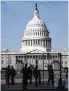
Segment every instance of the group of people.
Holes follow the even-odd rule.
[[[32,75],[34,77],[35,81],[35,86],[38,86],[38,84],[41,84],[41,74],[39,68],[38,70],[38,65],[35,66],[33,70],[31,64],[28,68],[27,65],[27,64],[24,65],[26,66],[22,68],[21,72],[23,75],[23,89],[27,89],[26,88],[28,84],[28,80],[31,85],[32,83]],[[13,66],[10,67],[9,64],[6,68],[5,72],[6,84],[9,84],[11,79],[11,84],[14,85],[14,80],[16,73],[16,72]],[[48,65],[48,79],[47,84],[51,83],[49,82],[51,81],[53,85],[54,83],[54,73],[52,65]]]
[[[41,74],[39,68],[38,70],[38,66],[37,64],[33,70],[32,71],[31,64],[28,68],[26,63],[24,68],[23,66],[21,73],[23,74],[23,89],[26,89],[28,82],[29,79],[31,85],[32,81],[32,74],[34,76],[35,82],[35,86],[38,86],[38,84],[41,84]],[[53,85],[54,83],[54,73],[52,65],[48,65],[48,77],[47,86],[50,82],[51,81]]]
[[[41,77],[40,70],[38,70],[38,66],[36,65],[34,69],[32,71],[31,64],[28,68],[26,63],[24,68],[23,66],[21,73],[23,74],[23,89],[27,89],[26,88],[28,84],[28,80],[29,80],[31,85],[32,83],[32,74],[34,76],[35,80],[35,86],[38,86],[38,83],[41,84]]]
[[[14,85],[14,78],[16,74],[16,72],[13,66],[9,67],[11,66],[8,65],[5,70],[5,74],[6,84],[9,84],[11,79],[11,84]]]
[[[35,84],[33,85],[38,86],[38,84],[41,84],[41,73],[39,69],[38,70],[38,65],[36,65],[32,70],[32,65],[31,65],[28,67],[26,63],[25,65],[22,69],[21,72],[23,75],[23,89],[26,89],[28,84],[28,80],[31,85],[32,83],[32,79],[34,76],[35,82]],[[14,85],[14,79],[17,73],[16,72],[13,66],[10,67],[9,64],[6,68],[5,72],[6,84],[9,84],[11,79],[11,84]],[[54,81],[54,71],[52,65],[48,65],[48,79],[47,84],[48,86],[51,80],[52,85],[53,83],[53,86],[55,82]],[[66,72],[66,82],[67,82],[68,74],[68,72]],[[67,84],[67,83],[64,83],[64,85]],[[32,76],[33,76],[33,77],[32,78]],[[66,85],[66,86],[67,86],[68,85]]]

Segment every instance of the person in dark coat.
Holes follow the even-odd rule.
[[[10,75],[11,71],[10,70],[10,66],[8,65],[5,70],[5,74],[6,84],[7,84],[11,83],[9,81],[10,79]]]
[[[35,82],[35,86],[38,86],[37,82],[38,80],[38,66],[36,65],[34,69],[34,74]]]
[[[30,85],[32,82],[32,71],[31,64],[28,68],[28,78],[30,81]]]
[[[53,85],[54,83],[54,72],[51,64],[48,68],[48,79],[47,86],[50,82],[51,81]]]
[[[14,78],[16,74],[16,72],[14,68],[13,67],[12,65],[11,68],[11,84],[14,85]]]
[[[28,77],[28,70],[27,65],[26,63],[24,68],[23,66],[21,73],[23,73],[23,89],[27,89],[27,85]]]
[[[37,83],[41,84],[41,74],[39,69],[38,72],[38,76],[39,82]]]

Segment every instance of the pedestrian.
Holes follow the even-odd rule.
[[[68,89],[68,68],[66,71],[65,78],[63,86],[65,89]]]
[[[10,72],[10,66],[8,65],[5,70],[5,74],[6,84],[7,84],[11,83],[9,82],[10,80],[10,74],[11,70]]]
[[[38,76],[39,82],[37,83],[41,84],[41,74],[39,69],[38,72]]]
[[[54,83],[54,73],[52,65],[49,66],[48,64],[48,79],[47,86],[50,82],[51,81],[53,85]]]
[[[27,88],[28,76],[28,70],[27,65],[26,63],[24,68],[23,66],[21,73],[23,74],[23,89],[26,90]]]
[[[30,84],[32,84],[32,71],[31,64],[28,68],[28,79],[30,80]]]
[[[37,82],[38,80],[38,66],[36,65],[34,69],[34,74],[35,82],[35,86],[38,86]]]
[[[13,66],[11,66],[11,84],[14,85],[14,78],[16,74],[16,72]]]

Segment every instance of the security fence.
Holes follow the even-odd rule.
[[[60,53],[56,53],[56,56],[53,52],[53,54],[49,53],[40,53],[42,54],[38,53],[33,54],[35,53],[28,53],[24,55],[19,56],[21,57],[20,58],[19,60],[17,55],[16,57],[17,67],[18,69],[16,70],[19,72],[15,77],[15,84],[18,79],[21,84],[22,87],[22,82],[23,76],[21,72],[22,67],[24,67],[24,66],[26,63],[29,67],[30,63],[32,67],[32,72],[34,68],[37,64],[38,66],[39,71],[40,69],[41,79],[41,85],[39,85],[40,89],[44,88],[48,90],[54,89],[54,87],[50,88],[47,84],[48,78],[48,69],[47,68],[48,64],[51,64],[53,66],[54,72],[54,79],[56,82],[56,78],[60,78],[60,86],[61,88],[65,80],[67,71],[68,71],[68,68],[63,68],[62,63],[63,57],[68,57],[68,55],[63,55]],[[34,84],[35,80],[33,74],[32,75],[32,80],[33,84],[32,85],[28,84],[28,88],[31,87],[34,89]],[[4,79],[4,76],[2,76],[2,79]],[[19,69],[20,66],[21,68]],[[10,89],[10,86],[9,87]]]
[[[67,68],[64,68],[62,63],[63,63],[64,58],[63,60],[64,56],[65,58],[69,56],[67,55],[63,55],[60,53],[29,53],[31,52],[27,53],[22,57],[23,59],[23,67],[26,63],[29,67],[30,64],[32,66],[32,70],[37,64],[38,66],[39,71],[40,69],[41,76],[41,80],[43,88],[47,83],[48,77],[48,69],[47,68],[48,64],[52,65],[54,70],[54,76],[55,82],[57,77],[60,78],[60,87],[62,87],[63,82],[61,81],[64,81],[66,76],[66,72]],[[34,81],[34,76],[33,79]]]

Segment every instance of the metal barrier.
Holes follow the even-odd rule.
[[[48,70],[45,70],[44,66],[45,64],[44,61],[45,61],[45,57],[44,56],[47,55],[47,59],[50,60],[51,54],[48,53],[48,54],[43,53],[43,54],[40,54],[42,56],[42,62],[44,63],[42,64],[43,66],[42,67],[43,69],[39,71],[41,72],[41,83],[42,85],[40,87],[45,87],[47,85],[47,80],[48,80]],[[62,71],[62,62],[61,62],[62,61],[62,57],[66,55],[61,55],[61,53],[58,53],[58,60],[59,60],[60,66],[59,67],[61,68],[59,70],[54,70],[54,76],[55,76],[55,80],[58,73],[58,77],[60,77],[60,82],[61,84],[60,84],[60,88],[62,88],[62,81],[63,79],[62,79],[63,77],[62,76],[65,76],[61,74],[67,74],[66,73]],[[16,75],[15,79],[19,79],[19,78],[22,79],[22,74],[21,73]],[[27,61],[28,59],[27,58],[28,53],[23,56],[25,56],[25,63],[27,63],[28,64],[28,62]],[[38,62],[36,61],[36,65],[38,65]],[[33,83],[34,83],[34,76],[32,80],[33,80]],[[52,90],[49,88],[47,90]],[[36,60],[38,60],[36,56]],[[42,88],[40,88],[41,90]],[[37,54],[36,55],[37,56]],[[23,64],[24,65],[24,64]],[[66,69],[67,70],[67,69]],[[64,77],[65,78],[65,77]],[[22,83],[21,83],[22,84]],[[8,85],[9,86],[9,85]],[[32,85],[31,85],[32,86]],[[10,88],[10,87],[9,87]],[[34,89],[34,88],[33,88]],[[46,89],[46,88],[45,88]],[[59,90],[58,91],[59,91]]]

